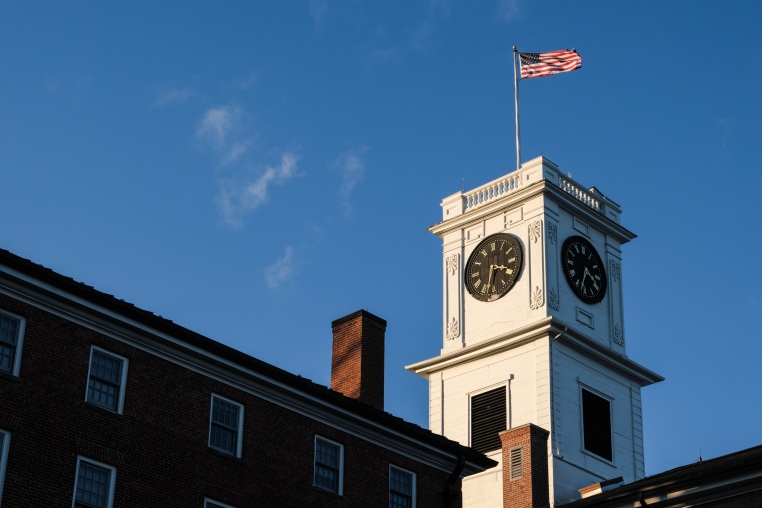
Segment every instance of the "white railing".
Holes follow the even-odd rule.
[[[522,185],[521,172],[517,172],[493,181],[465,194],[465,209],[468,210],[479,207],[494,200],[509,194],[519,189]]]
[[[572,181],[566,179],[559,174],[559,187],[583,203],[595,210],[600,212],[600,201],[594,197],[595,196],[586,190],[581,188]]]

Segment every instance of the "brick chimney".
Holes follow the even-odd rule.
[[[386,321],[364,310],[360,310],[332,322],[333,338],[331,384],[331,389],[383,411],[384,405],[384,358]]]
[[[548,448],[547,447],[548,431],[533,424],[527,424],[500,433],[502,448],[503,486],[503,508],[543,508],[549,506]]]

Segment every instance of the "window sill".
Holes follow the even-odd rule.
[[[14,382],[19,383],[23,380],[20,377],[8,372],[2,371],[0,371],[0,380]]]
[[[104,414],[110,415],[117,418],[122,418],[123,414],[108,409],[93,403],[85,401],[85,407],[98,412]]]
[[[318,486],[313,484],[312,488],[314,492],[318,492],[331,498],[337,500],[342,500],[342,502],[345,498],[344,495],[333,492],[330,491]]]
[[[217,449],[209,446],[207,446],[207,451],[212,454],[216,456],[222,457],[227,459],[242,463],[244,462],[243,458],[231,454]]]
[[[586,456],[589,457],[593,458],[602,463],[612,467],[616,467],[616,464],[612,461],[598,455],[583,448],[579,451]]]

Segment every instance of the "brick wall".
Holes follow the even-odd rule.
[[[384,406],[384,357],[386,321],[363,310],[361,310],[332,322],[333,337],[331,388],[345,395],[382,410]]]
[[[543,508],[549,506],[549,486],[547,441],[549,432],[533,424],[526,424],[501,433],[503,476],[503,507],[508,508]],[[512,479],[511,470],[511,450],[521,449],[521,477]]]
[[[0,307],[27,319],[19,378],[0,373],[0,427],[12,432],[2,503],[4,508],[71,507],[77,458],[79,454],[117,467],[114,507],[155,507],[176,508],[201,507],[206,496],[237,507],[351,506],[356,507],[388,507],[388,469],[390,463],[417,473],[418,506],[424,508],[443,506],[441,494],[449,475],[263,399],[211,379],[199,373],[34,307],[0,294]],[[90,350],[93,344],[129,359],[123,415],[117,415],[85,402]],[[217,393],[244,405],[243,452],[240,459],[207,448],[211,393]],[[313,450],[315,433],[345,445],[344,496],[340,497],[313,487]]]

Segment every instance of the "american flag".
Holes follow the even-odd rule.
[[[520,61],[520,78],[522,79],[549,76],[559,73],[572,71],[581,68],[582,64],[582,59],[575,49],[570,50],[560,50],[542,53],[519,53]]]

